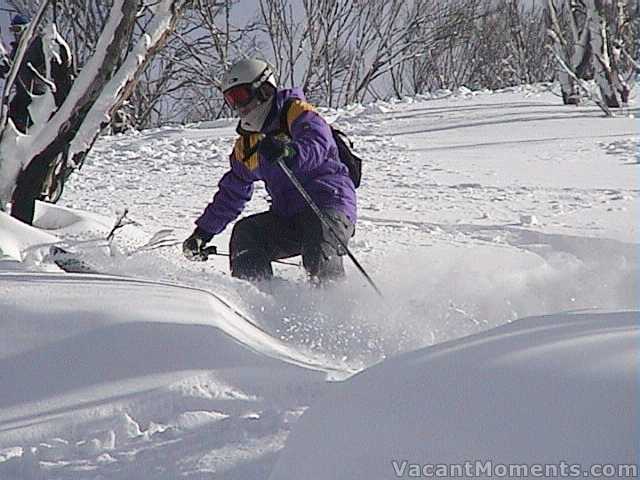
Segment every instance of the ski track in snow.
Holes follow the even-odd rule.
[[[216,292],[246,312],[259,326],[309,356],[357,370],[392,355],[474,333],[523,317],[573,309],[637,309],[637,129],[632,119],[601,119],[597,107],[569,110],[543,88],[525,87],[496,94],[458,94],[449,98],[382,103],[325,113],[356,142],[356,149],[365,159],[364,181],[359,193],[359,222],[351,248],[386,294],[380,301],[349,264],[346,284],[319,290],[306,288],[300,268],[276,265],[279,277],[269,291],[228,277],[226,258],[217,257],[206,264],[186,262],[177,246],[109,258],[86,257],[107,273],[177,283]],[[0,478],[48,479],[137,479],[214,478],[266,478],[292,426],[308,405],[331,386],[317,379],[274,382],[273,387],[221,379],[218,372],[198,372],[150,391],[81,410],[73,422],[63,419],[43,436],[37,428],[21,442],[0,430]],[[190,128],[175,127],[99,139],[81,172],[71,178],[60,204],[110,217],[126,207],[138,225],[124,228],[116,234],[116,245],[122,252],[132,251],[160,229],[171,229],[176,240],[184,239],[216,189],[216,182],[227,169],[235,122],[219,121]],[[265,189],[257,188],[245,214],[257,213],[268,207]],[[97,237],[105,233],[86,230],[68,234],[69,240]],[[230,228],[213,241],[226,252]]]

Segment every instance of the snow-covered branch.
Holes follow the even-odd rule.
[[[140,73],[149,60],[163,44],[187,2],[182,0],[161,0],[152,6],[153,17],[136,46],[129,50],[129,46],[137,12],[136,3],[128,0],[114,0],[104,27],[101,33],[93,55],[82,68],[63,103],[55,110],[51,88],[46,88],[46,93],[34,97],[29,112],[34,123],[25,136],[14,128],[6,128],[0,146],[0,204],[4,205],[11,197],[18,173],[31,162],[48,162],[70,144],[72,153],[76,159],[85,155],[114,111],[124,102],[133,89]],[[124,62],[120,62],[122,52],[130,50]]]
[[[188,1],[162,0],[149,7],[153,15],[153,20],[147,27],[147,31],[140,39],[137,44],[127,56],[122,65],[111,79],[105,86],[100,95],[92,106],[71,144],[71,155],[83,154],[92,146],[99,133],[109,122],[112,115],[132,93],[139,75],[153,56],[163,45],[174,28],[178,18]]]
[[[582,85],[575,85],[576,79],[594,78],[599,88],[601,96],[608,108],[620,107],[628,101],[629,87],[625,79],[635,67],[635,61],[624,56],[622,46],[626,43],[633,43],[636,39],[628,27],[633,14],[633,6],[628,2],[604,0],[582,0],[578,2],[570,2],[566,0],[558,0],[559,7],[555,0],[547,0],[547,10],[549,29],[549,36],[552,41],[554,54],[558,60],[560,81],[565,104],[578,102],[576,88],[580,87],[583,91]],[[571,33],[572,42],[566,42],[566,29]],[[565,16],[560,19],[559,10]]]

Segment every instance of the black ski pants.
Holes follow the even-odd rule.
[[[257,214],[243,218],[235,224],[230,241],[230,265],[232,276],[252,280],[270,279],[273,274],[271,261],[301,255],[304,268],[313,279],[320,281],[342,277],[344,273],[343,258],[344,252],[335,236],[320,220],[309,207],[291,218],[281,217],[270,211]],[[323,213],[345,245],[354,232],[355,227],[343,213],[333,209],[323,209]]]

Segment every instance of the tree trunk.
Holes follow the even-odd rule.
[[[591,12],[591,20],[589,27],[591,34],[591,46],[593,53],[594,79],[598,86],[602,97],[607,106],[613,108],[618,108],[622,106],[623,101],[621,97],[624,92],[624,88],[620,81],[619,73],[614,70],[611,60],[609,49],[608,40],[607,23],[605,13],[605,6],[603,0],[586,0],[586,6]]]
[[[575,60],[581,61],[582,57],[576,52],[571,56],[558,15],[558,11],[553,0],[548,0],[545,8],[546,20],[548,27],[548,34],[552,41],[551,48],[557,57],[559,57],[565,65],[572,66]],[[564,105],[573,104],[579,104],[580,98],[578,87],[574,78],[561,66],[557,71],[557,77],[560,84],[563,101]],[[577,44],[579,35],[573,14],[567,8],[567,4],[562,4],[563,10],[573,17],[569,20],[573,28],[571,34]],[[579,49],[582,53],[585,49]]]
[[[32,111],[34,126],[26,137],[18,134],[10,123],[3,131],[0,146],[0,207],[11,198],[17,176],[30,162],[48,162],[59,154],[68,144],[75,161],[85,156],[97,138],[102,128],[108,123],[110,115],[118,108],[131,92],[139,75],[149,60],[163,44],[187,1],[175,0],[161,0],[153,6],[154,18],[147,26],[138,44],[129,52],[124,62],[120,62],[122,52],[128,50],[136,18],[137,2],[129,0],[114,0],[108,19],[98,41],[94,54],[79,73],[64,103],[51,116],[52,110]],[[40,100],[35,98],[33,104]]]

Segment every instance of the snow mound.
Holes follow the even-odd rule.
[[[28,226],[10,216],[4,212],[0,212],[0,255],[3,260],[22,260],[22,251],[32,246],[47,243],[54,243],[60,240],[56,237],[36,228]]]
[[[67,235],[96,235],[101,234],[105,237],[113,226],[113,219],[93,213],[43,202],[37,202],[34,218],[34,226],[54,234],[59,233]]]
[[[633,464],[638,459],[638,343],[640,336],[637,311],[605,314],[592,313],[559,315],[526,319],[473,336],[410,353],[385,362],[356,376],[309,409],[292,433],[270,480],[406,478],[421,476],[435,464],[461,465],[478,460],[503,465],[540,464],[559,465],[563,462],[587,468],[593,464]]]
[[[40,479],[47,478],[69,478],[55,472],[68,466],[68,461],[91,462],[97,469],[109,455],[119,458],[142,449],[164,449],[168,438],[191,434],[194,442],[213,449],[215,445],[233,444],[242,431],[269,438],[260,448],[280,449],[285,437],[280,428],[303,400],[326,381],[323,365],[273,338],[223,299],[205,291],[168,284],[100,275],[79,275],[46,273],[2,272],[0,278],[4,295],[0,296],[0,323],[4,329],[0,341],[0,478]],[[167,445],[165,452],[146,457],[136,473],[121,478],[153,478],[140,473],[171,455],[180,455]],[[163,478],[179,478],[177,473]],[[247,457],[258,458],[257,452]]]

